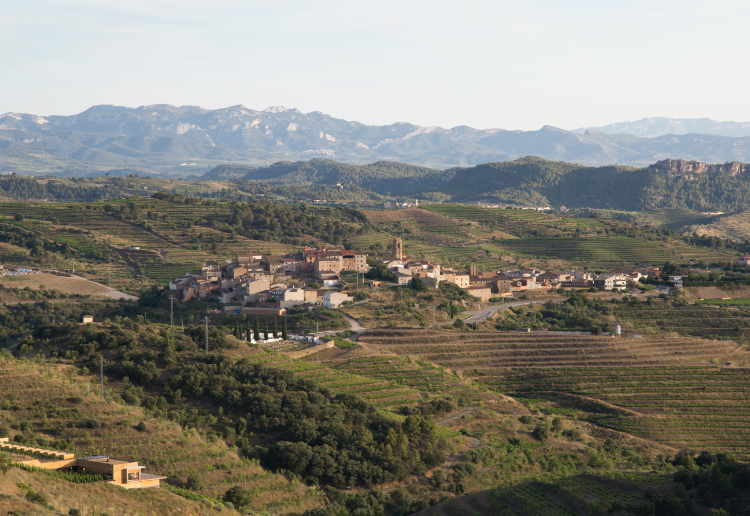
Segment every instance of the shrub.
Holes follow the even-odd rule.
[[[136,428],[138,431],[143,432],[147,430],[147,429],[146,425],[144,421],[140,421]]]
[[[185,487],[190,490],[196,491],[202,489],[203,487],[202,477],[196,472],[192,472],[188,474],[187,480],[185,484]]]
[[[581,433],[578,429],[573,429],[571,430],[563,430],[562,435],[570,440],[579,442],[583,441],[583,437]]]
[[[81,510],[76,508],[73,508],[69,510],[68,515],[71,516],[80,516],[82,515]]]
[[[524,415],[520,417],[519,418],[519,422],[523,424],[532,424],[534,420],[532,416],[528,415]]]
[[[239,486],[234,486],[227,491],[222,499],[226,502],[232,503],[236,507],[242,507],[250,505],[252,502],[252,493],[248,490]]]
[[[532,435],[535,439],[540,441],[544,441],[548,439],[550,434],[550,430],[548,426],[543,424],[537,424],[533,431],[532,430]]]
[[[26,495],[26,499],[33,503],[37,503],[44,506],[47,506],[49,502],[45,494],[41,492],[37,492],[30,488],[28,488]]]

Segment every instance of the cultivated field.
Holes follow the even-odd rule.
[[[641,503],[648,488],[660,494],[670,492],[674,489],[674,483],[668,475],[641,473],[610,473],[569,476],[556,481],[538,481],[525,483],[507,488],[481,492],[456,499],[416,514],[420,516],[453,516],[457,514],[468,514],[480,516],[525,516],[529,515],[548,516],[575,516],[581,514],[590,514],[599,507],[606,508],[617,502],[627,505]]]
[[[712,341],[688,337],[648,336],[641,338],[623,338],[583,336],[548,333],[453,333],[423,330],[374,331],[360,337],[362,342],[373,349],[381,349],[418,361],[439,365],[463,378],[510,396],[551,399],[565,406],[573,406],[587,398],[605,403],[585,409],[601,413],[598,422],[602,425],[677,447],[688,447],[695,450],[732,451],[743,457],[750,457],[749,431],[750,409],[744,401],[750,389],[750,370],[736,367],[717,367],[729,364],[746,364],[750,358],[747,347],[731,341]]]
[[[38,274],[18,276],[0,276],[0,285],[22,289],[28,287],[34,290],[46,289],[47,290],[58,290],[64,293],[74,294],[93,295],[105,293],[109,290],[108,288],[82,278],[60,276],[48,273],[38,273]]]

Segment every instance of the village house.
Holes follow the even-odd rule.
[[[338,308],[343,302],[353,301],[353,297],[345,293],[339,292],[326,292],[323,297],[323,304],[325,308],[332,309]]]
[[[304,290],[300,288],[292,288],[290,289],[282,289],[270,290],[270,295],[269,299],[273,299],[282,308],[290,308],[294,306],[305,304],[305,297]]]
[[[492,297],[492,289],[488,287],[475,286],[473,287],[469,287],[465,290],[471,295],[479,298],[483,302],[489,302],[490,297]]]

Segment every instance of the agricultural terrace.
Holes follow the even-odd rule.
[[[399,329],[390,331],[373,330],[359,338],[368,347],[409,357],[413,360],[436,364],[462,377],[506,395],[527,398],[544,398],[550,395],[567,394],[592,398],[615,406],[601,409],[606,415],[599,422],[606,426],[675,446],[699,449],[732,451],[750,458],[747,442],[750,430],[734,427],[723,429],[716,438],[710,432],[716,432],[713,421],[745,423],[750,415],[750,410],[743,401],[750,387],[750,375],[741,368],[718,368],[717,364],[746,363],[750,357],[745,346],[731,341],[711,341],[688,337],[645,336],[641,338],[621,338],[545,333],[465,332],[460,334],[436,331]],[[674,425],[658,430],[665,418],[671,418]],[[725,420],[718,417],[728,413]]]
[[[478,377],[474,379],[501,392],[535,398],[544,398],[557,393],[567,393],[597,399],[625,410],[603,410],[595,419],[600,425],[680,448],[718,452],[728,451],[745,460],[750,459],[750,409],[746,402],[750,386],[750,375],[745,368],[701,367],[686,364],[681,366],[647,367],[584,367],[564,370],[552,369],[517,370],[491,376]]]
[[[652,306],[640,303],[631,305],[620,306],[614,307],[614,315],[617,321],[635,331],[639,329],[654,329],[661,332],[677,332],[683,334],[706,337],[717,336],[740,338],[750,331],[750,314],[745,307],[750,303],[748,299],[712,299],[675,309],[656,305]],[[726,309],[728,305],[742,308]]]
[[[623,473],[615,472],[602,474],[587,474],[563,477],[553,481],[533,481],[505,488],[499,488],[453,499],[436,507],[419,512],[417,516],[452,516],[456,514],[468,514],[480,516],[525,516],[529,515],[548,516],[575,516],[581,514],[590,514],[600,508],[606,509],[617,503],[624,505],[641,504],[648,489],[662,495],[672,492],[674,484],[669,475],[642,473]]]
[[[735,256],[723,249],[694,246],[680,239],[664,237],[659,230],[652,228],[642,228],[618,221],[603,219],[562,217],[530,210],[485,208],[477,206],[439,204],[425,206],[421,208],[459,221],[475,221],[482,227],[520,237],[518,240],[493,239],[485,248],[499,254],[513,254],[527,258],[556,258],[568,261],[607,265],[622,263],[663,263],[667,260],[694,261],[725,261]]]
[[[377,355],[361,356],[355,349],[353,353],[343,353],[337,348],[330,353],[322,352],[320,356],[310,355],[300,360],[293,360],[284,353],[253,346],[248,350],[241,347],[239,351],[228,350],[227,354],[236,358],[244,358],[254,363],[260,363],[294,372],[297,377],[312,380],[336,394],[343,393],[355,394],[377,407],[391,410],[449,396],[463,405],[479,401],[497,401],[497,396],[470,385],[445,371],[430,364],[413,361],[405,357],[390,355]]]

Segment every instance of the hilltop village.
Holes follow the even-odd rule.
[[[224,305],[238,309],[245,315],[284,315],[288,308],[301,305],[322,305],[329,309],[354,300],[353,295],[360,285],[375,288],[394,286],[412,286],[421,282],[425,288],[437,288],[440,283],[454,284],[484,303],[502,297],[513,297],[514,293],[529,291],[542,291],[560,288],[593,288],[607,290],[621,290],[649,276],[659,275],[659,268],[649,268],[615,271],[600,274],[584,271],[544,271],[537,268],[494,271],[480,271],[477,265],[470,265],[466,273],[428,260],[411,260],[405,255],[401,239],[397,237],[393,241],[391,257],[375,259],[362,252],[349,250],[306,247],[297,253],[265,256],[251,253],[240,255],[223,263],[208,262],[198,271],[180,276],[169,283],[170,297],[181,302],[197,299],[217,299]]]

